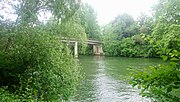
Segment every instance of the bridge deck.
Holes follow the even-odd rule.
[[[67,42],[74,43],[79,41],[74,38],[70,38],[62,37],[61,41],[63,42]],[[86,43],[89,44],[94,45],[98,44],[102,44],[102,42],[94,40],[87,40]]]

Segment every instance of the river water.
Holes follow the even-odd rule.
[[[77,91],[76,95],[73,100],[75,102],[151,102],[150,99],[144,98],[139,95],[140,90],[136,88],[132,88],[131,85],[129,85],[127,80],[126,79],[127,75],[129,72],[128,68],[135,69],[140,68],[144,68],[148,66],[156,66],[159,64],[163,64],[164,62],[160,59],[137,58],[130,58],[118,57],[88,56],[80,56],[79,59],[80,63],[82,64],[84,76],[85,77],[82,82]]]

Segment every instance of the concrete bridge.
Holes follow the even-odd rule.
[[[87,43],[89,45],[93,45],[93,54],[99,56],[103,55],[103,50],[101,44],[102,46],[102,42],[93,40],[88,40],[84,43]],[[78,58],[78,40],[77,40],[73,38],[69,39],[64,37],[62,37],[61,41],[67,43],[68,43],[68,42],[73,44],[74,46],[74,57],[77,58]]]

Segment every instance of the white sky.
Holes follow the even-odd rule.
[[[151,8],[153,5],[153,4],[157,3],[158,0],[81,0],[85,3],[87,3],[93,7],[97,14],[97,19],[99,24],[102,25],[106,24],[113,20],[114,18],[118,16],[118,14],[127,13],[131,15],[136,19],[140,14],[142,12],[148,15],[152,14],[151,13]],[[11,14],[11,12],[12,8],[8,8],[11,6],[6,6],[6,9],[2,9],[1,7],[3,7],[3,4],[0,4],[0,13],[6,17],[4,18],[8,18],[12,20],[16,20],[14,19],[18,16]],[[45,18],[43,19],[47,19],[47,17],[44,17]],[[41,16],[44,16],[42,13]],[[43,17],[39,17],[42,19]],[[47,16],[49,15],[44,14]]]
[[[93,7],[97,14],[97,19],[100,25],[106,24],[113,20],[118,14],[127,13],[131,15],[136,19],[140,14],[142,12],[148,15],[151,15],[151,7],[156,3],[157,3],[158,0],[81,0],[85,3],[86,3],[90,4]]]

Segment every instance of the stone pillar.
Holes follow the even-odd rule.
[[[103,50],[101,45],[93,45],[93,51],[95,55],[103,55]]]
[[[74,57],[77,58],[78,58],[78,42],[76,41],[74,45]]]
[[[99,53],[100,49],[98,48],[100,48],[98,44],[97,49],[97,53]]]
[[[98,53],[101,55],[105,54],[104,53],[102,47],[103,46],[98,46]]]
[[[93,53],[96,54],[97,50],[96,45],[93,45]]]
[[[69,49],[70,51],[69,46],[69,45],[70,44],[66,43],[66,52],[68,56],[70,53]]]

